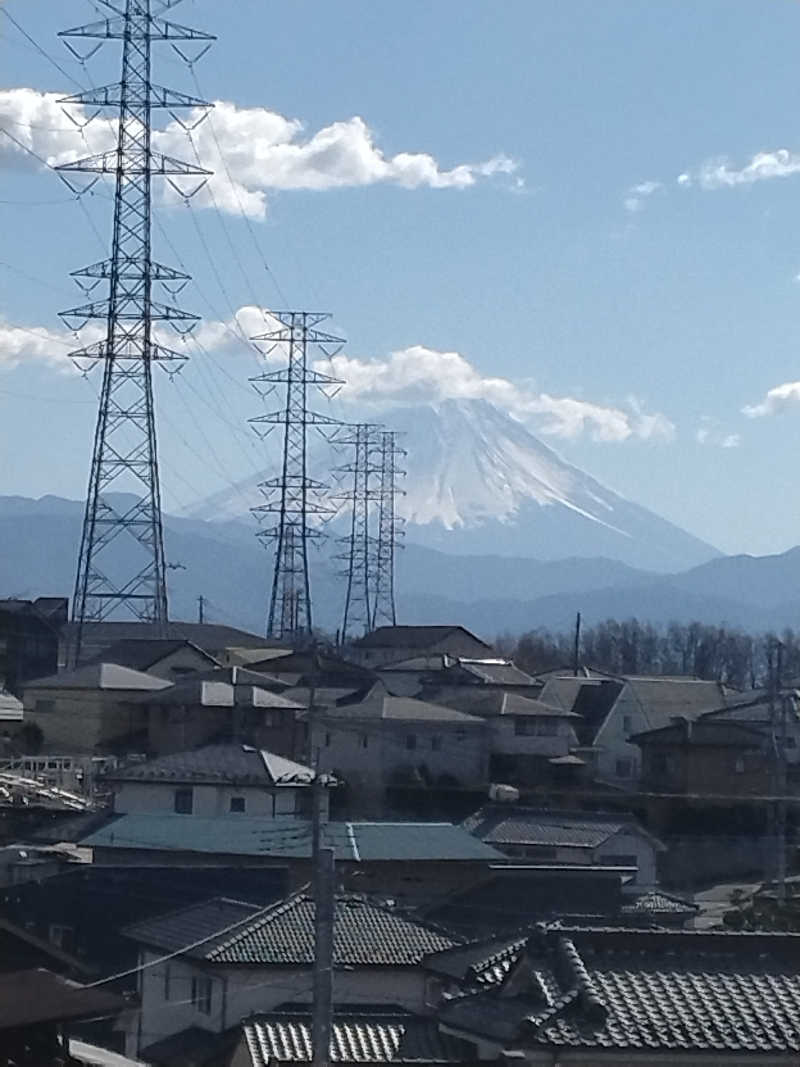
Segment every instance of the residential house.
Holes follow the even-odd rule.
[[[387,791],[392,788],[463,789],[481,790],[487,787],[489,779],[488,728],[485,719],[440,705],[407,697],[392,697],[382,683],[376,683],[362,699],[354,701],[346,697],[316,713],[310,725],[312,750],[319,753],[320,766],[342,778],[347,786],[349,796],[360,812],[383,813],[388,803]]]
[[[773,736],[782,753],[788,768],[795,776],[800,768],[800,702],[797,688],[782,688],[771,701],[769,694],[763,691],[741,694],[739,702],[705,713],[701,718],[711,721],[728,721],[757,730],[772,741]]]
[[[260,651],[263,659],[275,647],[285,647],[279,642],[234,627],[213,623],[171,621],[166,624],[164,638],[188,641],[224,666],[241,662],[236,653],[241,650]],[[81,663],[108,658],[103,654],[117,642],[152,638],[152,623],[137,621],[84,622],[81,637]],[[76,634],[76,623],[64,622],[60,627],[59,663],[63,665],[71,664]]]
[[[574,864],[590,864],[631,869],[636,876],[630,882],[640,888],[657,884],[657,857],[664,849],[664,845],[640,825],[633,817],[614,813],[539,810],[510,804],[486,805],[461,824],[481,840],[509,856],[535,862]]]
[[[160,1043],[167,1039],[196,1028],[210,1035],[225,1034],[253,1012],[270,1012],[289,1000],[298,1006],[312,1003],[315,905],[309,893],[303,890],[264,910],[230,899],[217,899],[138,924],[126,932],[139,946],[140,978],[140,1012],[128,1030],[126,1052],[154,1064],[174,1064],[174,1051]],[[334,912],[333,997],[336,1004],[390,1004],[410,1012],[423,1014],[428,1010],[428,978],[422,963],[428,954],[455,946],[457,940],[436,929],[358,895],[337,894]],[[171,959],[158,962],[165,954],[173,954]]]
[[[581,767],[584,761],[570,755],[577,746],[576,724],[580,722],[579,716],[574,712],[516,692],[493,686],[460,686],[443,693],[434,687],[423,691],[443,704],[485,719],[489,730],[490,774],[493,781],[518,785],[532,785],[551,782],[556,765],[561,767],[566,759]]]
[[[534,698],[542,688],[543,683],[520,669],[510,660],[496,657],[471,658],[454,656],[448,653],[437,653],[417,656],[410,659],[389,662],[378,668],[377,672],[393,695],[426,696],[433,700],[432,692],[439,698],[457,694],[467,687],[492,687],[507,692],[518,692]]]
[[[149,673],[169,681],[179,680],[185,675],[212,669],[219,666],[218,662],[209,654],[189,640],[178,638],[151,638],[140,637],[118,640],[102,652],[98,660]]]
[[[105,662],[89,664],[46,677],[30,680],[23,689],[24,722],[37,725],[43,733],[45,751],[75,754],[110,753],[145,747],[147,719],[140,697],[145,693],[151,694],[170,687],[171,682],[147,673]]]
[[[207,817],[230,815],[245,815],[264,818],[309,814],[311,809],[311,787],[314,777],[313,769],[270,752],[239,744],[220,744],[160,757],[146,762],[129,763],[107,773],[103,779],[113,794],[113,809],[116,814],[173,814]],[[326,815],[328,790],[321,793]]]
[[[347,650],[348,657],[361,666],[373,668],[421,656],[430,656],[442,653],[468,658],[482,658],[492,654],[491,646],[462,626],[456,625],[431,625],[409,626],[396,625],[379,627],[363,637],[349,644]]]
[[[165,755],[212,743],[238,740],[292,758],[301,751],[305,729],[297,726],[297,715],[306,707],[283,696],[277,691],[285,687],[278,680],[241,667],[229,667],[189,676],[167,689],[142,694],[138,701],[146,718],[147,752],[158,755]]]
[[[769,756],[769,742],[763,731],[724,719],[703,717],[696,720],[681,718],[664,727],[633,735],[631,741],[641,749],[641,788],[651,792],[689,796],[719,797],[729,801],[734,797],[753,795],[765,795],[770,792],[772,768]]]
[[[250,670],[266,673],[279,680],[286,687],[302,687],[363,689],[372,685],[376,677],[373,671],[327,651],[313,651],[306,649],[282,651],[273,650],[273,655],[260,661],[253,661],[246,664]]]
[[[800,1052],[800,980],[797,969],[800,941],[799,934],[740,934],[666,930],[602,929],[540,926],[500,967],[490,965],[462,996],[451,999],[438,1011],[441,1030],[470,1043],[475,1057],[490,1061],[499,1057],[528,1064],[598,1067],[701,1067],[777,1067],[797,1063]]]
[[[289,816],[266,818],[239,814],[215,817],[147,813],[120,815],[80,839],[80,845],[93,851],[94,862],[101,865],[160,866],[208,868],[237,866],[267,869],[270,876],[281,876],[292,890],[311,879],[312,827],[309,819]],[[321,826],[321,844],[335,851],[338,884],[354,891],[379,894],[403,903],[428,904],[484,879],[490,867],[503,862],[503,854],[462,827],[446,823],[420,822],[328,822]]]
[[[0,728],[4,731],[13,729],[12,723],[19,727],[23,720],[23,703],[14,695],[0,686]]]
[[[0,600],[0,689],[4,688],[18,696],[24,684],[30,680],[56,671],[58,666],[59,628],[67,621],[68,599],[42,597],[34,601],[11,599]]]
[[[582,717],[576,724],[580,746],[574,752],[588,763],[595,778],[599,781],[620,787],[634,788],[639,780],[641,755],[639,748],[631,741],[632,735],[667,726],[677,717],[695,720],[707,711],[738,701],[742,696],[721,683],[687,678],[653,677],[629,677],[616,680],[582,680],[571,709]],[[556,688],[560,683],[554,679],[545,686],[539,698],[549,702],[548,689]]]
[[[442,1033],[434,1019],[383,1005],[370,1007],[336,1006],[332,1027],[330,1062],[340,1064],[413,1064],[417,1067],[432,1067],[439,1064],[464,1064],[469,1062],[469,1047],[455,1037]],[[239,1040],[228,1067],[263,1067],[309,1063],[312,1059],[313,1029],[310,1009],[302,1005],[288,1004],[278,1011],[253,1015],[243,1022]]]

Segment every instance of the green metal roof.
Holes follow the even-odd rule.
[[[79,842],[84,847],[158,851],[182,851],[243,856],[269,856],[278,859],[307,859],[311,852],[311,824],[309,820],[295,817],[264,818],[233,815],[218,817],[165,814],[130,814],[118,817]],[[376,822],[331,822],[323,825],[322,838],[324,846],[334,848],[338,861],[432,861],[439,860],[496,862],[503,859],[500,853],[461,827],[446,823]]]

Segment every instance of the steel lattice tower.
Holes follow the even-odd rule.
[[[252,509],[256,516],[278,515],[277,525],[258,531],[262,541],[275,543],[275,561],[267,624],[267,636],[280,639],[301,640],[311,635],[313,623],[308,544],[325,536],[319,525],[335,512],[324,498],[326,485],[309,477],[307,459],[307,427],[338,426],[338,421],[310,410],[308,406],[308,386],[319,388],[342,384],[339,380],[311,369],[308,363],[309,346],[317,346],[328,360],[341,348],[343,340],[315,329],[330,315],[301,311],[269,312],[280,324],[279,328],[253,338],[257,342],[268,342],[267,354],[282,345],[289,351],[286,368],[250,379],[257,386],[268,384],[265,396],[278,384],[286,385],[286,399],[283,409],[250,420],[256,427],[268,426],[264,438],[277,426],[284,427],[281,474],[261,484],[260,488],[267,498],[266,503]]]
[[[370,555],[370,570],[369,579],[373,594],[370,628],[374,629],[381,624],[396,625],[395,582],[394,565],[395,551],[402,533],[400,529],[402,521],[396,514],[396,498],[401,492],[397,486],[397,479],[405,473],[397,468],[396,458],[406,453],[397,446],[397,432],[383,430],[380,435],[378,472],[378,485],[372,494],[377,500],[378,522],[378,535],[371,543],[373,550]]]
[[[370,553],[370,508],[373,486],[372,479],[379,469],[375,464],[375,450],[381,427],[371,424],[358,424],[345,428],[335,435],[334,443],[349,446],[353,449],[352,462],[336,468],[337,473],[351,474],[351,489],[338,498],[350,507],[351,523],[349,536],[338,539],[346,550],[336,557],[348,563],[344,573],[347,579],[344,610],[340,638],[343,644],[351,632],[365,634],[369,631],[371,620]]]
[[[199,317],[153,299],[153,282],[161,282],[173,295],[187,283],[188,276],[151,258],[151,176],[206,175],[210,172],[158,153],[151,149],[151,114],[153,109],[206,108],[205,101],[151,83],[151,42],[168,41],[188,63],[177,42],[196,41],[205,52],[214,36],[163,20],[160,16],[181,0],[97,0],[111,13],[111,17],[63,32],[60,37],[95,41],[90,56],[107,40],[123,41],[121,82],[68,96],[61,103],[116,108],[119,116],[116,148],[57,168],[74,191],[69,175],[82,172],[95,175],[83,193],[106,174],[116,177],[111,257],[72,274],[87,294],[103,282],[108,282],[108,297],[61,313],[64,322],[76,331],[91,320],[105,321],[105,339],[71,354],[84,372],[102,360],[104,369],[73,603],[73,620],[78,623],[73,657],[79,658],[85,622],[102,620],[122,608],[163,632],[168,616],[152,375],[152,363],[186,358],[153,340],[153,324],[169,323],[182,333],[190,331]],[[109,550],[122,532],[132,535],[141,549],[134,563]],[[119,505],[107,496],[112,487],[118,492],[135,493],[135,503]]]

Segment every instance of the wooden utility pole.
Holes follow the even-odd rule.
[[[574,637],[573,662],[573,673],[576,678],[578,676],[580,667],[580,648],[581,626],[581,614],[579,611],[576,616],[575,632]]]
[[[205,621],[205,606],[206,598],[202,594],[197,598],[198,604],[198,623],[203,624]]]

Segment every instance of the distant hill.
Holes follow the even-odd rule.
[[[588,624],[610,617],[637,617],[657,623],[696,620],[711,623],[724,622],[753,630],[800,624],[800,548],[769,557],[738,556],[714,559],[692,569],[668,575],[642,571],[608,558],[573,558],[545,561],[520,557],[448,554],[411,542],[397,556],[398,604],[402,622],[459,621],[489,639],[504,631],[519,632],[541,626],[556,630],[570,628],[579,609]],[[236,520],[217,522],[165,516],[171,610],[173,618],[196,619],[198,595],[206,597],[208,618],[260,632],[264,626],[272,558],[254,538],[255,524]],[[81,503],[51,496],[37,500],[0,496],[0,596],[71,595],[83,507]],[[317,623],[334,631],[340,622],[343,588],[336,561],[314,552],[312,574]]]

